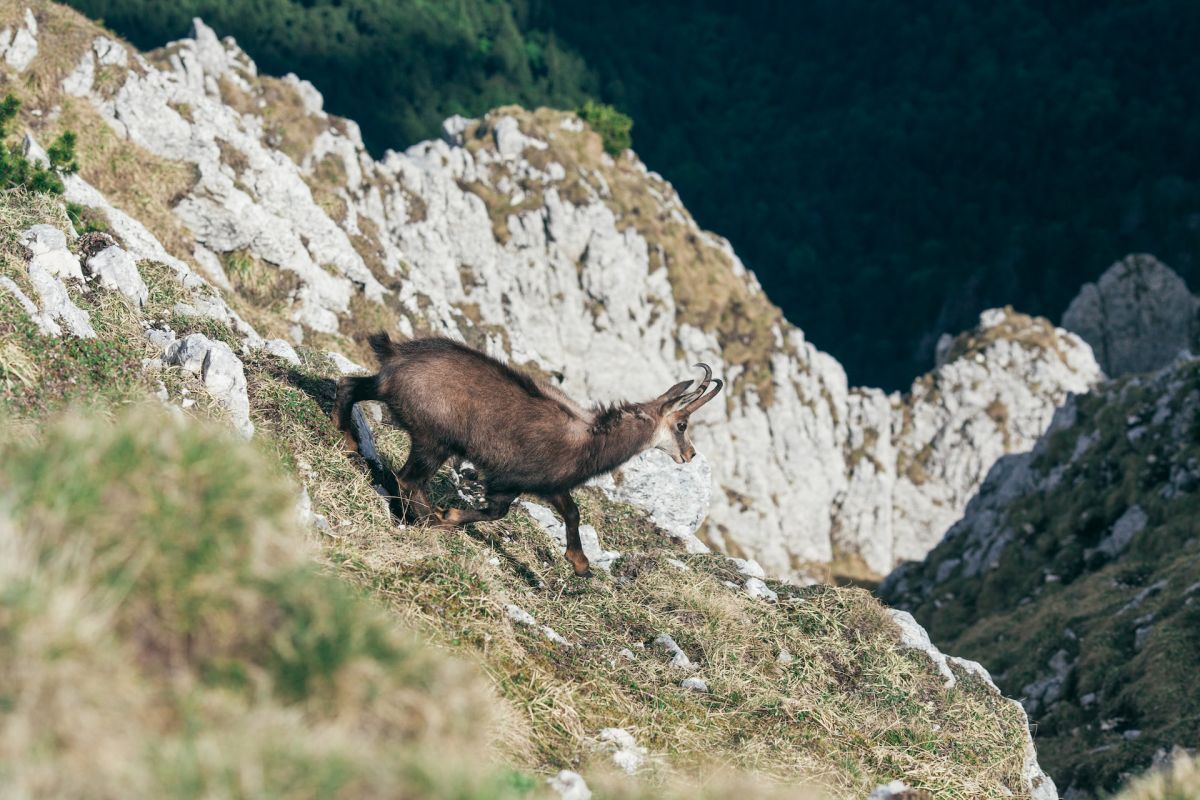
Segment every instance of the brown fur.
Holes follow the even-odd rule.
[[[350,421],[353,404],[367,399],[386,403],[395,422],[408,431],[413,441],[409,459],[397,476],[399,488],[408,492],[411,503],[407,515],[422,518],[433,516],[446,525],[501,518],[520,493],[535,494],[549,501],[564,518],[568,536],[567,557],[580,575],[589,569],[578,537],[578,510],[569,492],[590,478],[605,473],[654,445],[668,451],[677,462],[689,460],[696,454],[686,433],[688,415],[721,390],[721,380],[707,395],[708,376],[698,389],[688,391],[691,381],[682,381],[654,400],[585,409],[562,392],[465,345],[445,338],[426,338],[397,343],[381,332],[369,339],[382,365],[377,376],[340,379],[333,415],[351,450],[356,449]],[[434,510],[423,487],[449,457],[468,458],[486,477],[488,504],[483,511]]]

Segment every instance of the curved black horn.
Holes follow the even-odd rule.
[[[685,413],[690,414],[714,398],[720,392],[723,387],[724,383],[721,379],[716,379],[712,382],[715,384],[713,389],[703,396],[694,399],[686,405],[683,409]]]
[[[712,375],[712,370],[707,364],[703,363],[692,365],[704,371],[704,376],[699,382],[694,384],[691,388],[677,399],[675,405],[679,407],[685,406],[703,395],[711,381]]]

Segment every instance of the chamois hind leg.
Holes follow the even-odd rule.
[[[346,450],[351,453],[359,452],[359,445],[353,434],[352,414],[354,405],[359,402],[377,399],[377,375],[368,377],[343,377],[337,383],[335,398],[332,416],[336,425],[343,435],[343,443]]]
[[[576,575],[582,577],[591,577],[590,563],[583,550],[579,532],[580,515],[578,507],[568,491],[545,498],[555,509],[564,520],[566,531],[566,547],[565,558],[571,563]]]
[[[398,516],[407,521],[418,522],[423,521],[434,515],[434,509],[424,486],[445,461],[449,454],[435,444],[421,441],[413,438],[408,459],[396,477],[400,494],[408,496],[399,498],[400,506]]]
[[[486,497],[486,506],[481,510],[451,508],[437,514],[442,524],[448,527],[459,526],[482,521],[493,521],[504,517],[508,512],[517,495],[509,492],[493,492],[489,491]]]

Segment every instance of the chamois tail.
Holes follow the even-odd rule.
[[[399,345],[391,340],[389,335],[385,330],[368,336],[368,341],[378,360],[382,364],[397,352]]]
[[[343,377],[338,381],[334,405],[333,414],[336,425],[343,434],[346,449],[351,452],[357,452],[359,448],[353,433],[352,414],[354,405],[358,402],[378,399],[377,394],[377,375],[368,377]],[[385,341],[390,343],[386,334],[381,334]]]

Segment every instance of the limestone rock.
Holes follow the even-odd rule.
[[[6,276],[0,276],[0,286],[13,296],[17,302],[38,328],[41,334],[47,336],[56,336],[61,335],[61,327],[48,315],[39,310],[35,303],[28,297],[12,279]]]
[[[36,19],[30,9],[26,7],[23,20],[24,24],[16,29],[15,33],[6,28],[0,34],[0,54],[3,54],[6,63],[18,72],[23,72],[28,68],[38,53],[38,44],[37,40],[38,26]]]
[[[38,263],[39,256],[35,256],[28,265],[29,280],[41,302],[41,313],[43,317],[65,326],[75,336],[81,338],[94,338],[96,334],[91,324],[89,315],[73,303],[62,280]]]
[[[1131,372],[1147,372],[1166,366],[1181,352],[1195,347],[1200,331],[1200,300],[1194,297],[1181,277],[1151,255],[1133,254],[1110,266],[1096,283],[1086,283],[1064,312],[1062,326],[1077,333],[1092,346],[1098,361],[1109,376],[1115,377]]]
[[[134,261],[123,249],[115,245],[106,248],[88,259],[85,266],[87,273],[97,278],[101,286],[108,289],[119,291],[140,307],[148,300],[148,289],[141,276]]]
[[[281,339],[270,339],[265,342],[264,349],[270,354],[280,358],[292,365],[299,366],[301,362],[300,358],[294,347],[286,341]]]
[[[253,435],[254,427],[249,418],[249,405],[246,380],[242,363],[225,342],[212,340],[200,333],[194,333],[170,343],[164,355],[164,363],[175,365],[200,376],[207,389],[230,414],[236,429],[247,439]]]
[[[960,335],[947,349],[942,366],[915,381],[907,397],[886,397],[874,390],[856,390],[851,396],[846,452],[850,484],[837,505],[835,539],[844,551],[857,552],[873,570],[885,573],[898,563],[923,557],[959,517],[993,466],[1004,454],[1029,450],[1048,427],[1056,408],[1072,394],[1086,391],[1103,377],[1086,343],[1073,334],[1009,309],[983,311],[978,328]]]
[[[611,570],[612,564],[621,556],[619,552],[602,549],[598,533],[592,525],[582,524],[579,530],[582,547],[592,567]],[[521,504],[525,509],[556,541],[564,554],[566,549],[566,531],[565,524],[559,520],[552,510],[534,502],[522,500]]]
[[[551,778],[547,779],[547,783],[552,791],[556,792],[561,800],[591,800],[592,794],[585,780],[576,772],[564,769]]]
[[[37,224],[22,233],[20,241],[31,254],[30,266],[37,266],[55,277],[82,280],[83,276],[78,259],[67,247],[65,234],[54,226],[46,224]]]
[[[930,640],[927,632],[908,612],[889,608],[889,613],[899,629],[901,646],[922,651],[927,655],[944,678],[947,688],[954,688],[958,679],[952,668],[953,665],[983,681],[997,695],[1001,694],[985,669],[977,663],[944,655]],[[1019,709],[1024,726],[1026,743],[1023,774],[1028,794],[1037,800],[1057,800],[1058,794],[1053,781],[1041,768],[1038,763],[1024,708],[1016,700],[1008,700]]]
[[[646,749],[638,745],[636,740],[629,732],[622,728],[604,728],[600,733],[598,738],[600,749],[611,750],[613,763],[627,773],[634,774],[642,765],[646,758]]]
[[[678,465],[664,452],[653,448],[636,457],[609,475],[603,476],[595,482],[612,499],[630,504],[646,510],[653,521],[671,536],[681,541],[689,552],[707,552],[709,548],[694,535],[708,515],[712,494],[712,472],[709,460],[700,453],[689,463]]]

